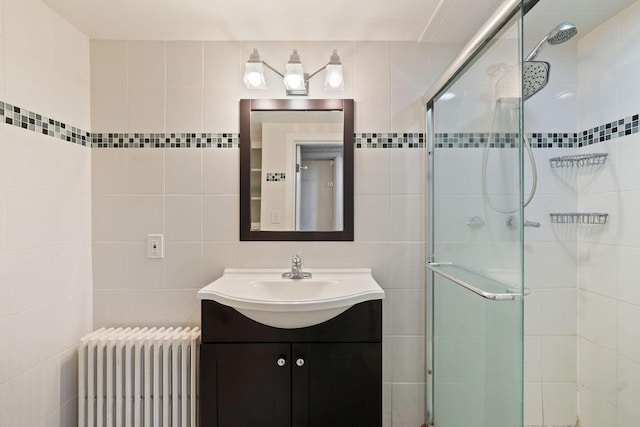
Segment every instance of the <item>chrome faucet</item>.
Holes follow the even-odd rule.
[[[286,272],[282,274],[282,278],[285,278],[297,280],[307,278],[311,278],[312,274],[308,272],[302,272],[302,261],[300,256],[296,254],[292,258],[292,264],[290,272]]]

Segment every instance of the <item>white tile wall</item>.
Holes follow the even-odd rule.
[[[181,87],[175,88],[171,87],[167,87],[166,92],[166,128],[176,132],[194,132],[199,133],[203,131],[203,113],[204,109],[203,102],[203,87]]]
[[[582,387],[579,392],[579,410],[581,426],[588,427],[596,427],[604,425],[616,425],[616,409],[615,405],[602,399],[588,388]]]
[[[8,377],[8,360],[9,356],[8,331],[8,320],[5,315],[0,321],[0,349],[2,350],[0,353],[0,383],[3,384],[7,381]]]
[[[8,384],[4,382],[0,385],[0,422],[3,425],[8,425],[8,421],[9,417],[8,416],[9,412],[8,407],[9,403],[8,392]]]
[[[615,352],[609,350],[591,341],[581,338],[579,340],[579,352],[580,382],[583,389],[591,390],[596,393],[598,397],[615,405],[617,394],[616,367],[617,365]]]
[[[400,383],[393,383],[392,388],[391,426],[408,426],[419,425],[424,422],[424,403],[425,388],[423,384]]]
[[[127,127],[129,110],[127,89],[128,89],[127,65],[128,51],[126,41],[108,41],[92,40],[91,46],[91,130],[95,132],[108,132]],[[100,51],[100,56],[94,53]]]
[[[604,297],[585,291],[579,291],[579,302],[580,336],[595,342],[610,350],[616,350],[616,343],[617,303],[615,299]]]
[[[637,404],[640,398],[640,364],[618,357],[618,374],[617,378],[618,384],[618,403],[617,401],[618,410],[637,420],[640,420],[640,409]]]
[[[148,234],[164,234],[166,217],[165,214],[165,198],[159,195],[134,195],[126,198],[126,240],[129,242],[146,242]],[[94,213],[95,216],[101,213]]]
[[[526,382],[524,386],[525,403],[524,408],[524,417],[526,425],[543,425],[542,387],[542,384]]]
[[[165,260],[148,259],[146,255],[146,242],[126,243],[126,250],[122,251],[122,245],[117,244],[117,250],[122,252],[117,254],[112,258],[116,260],[117,265],[112,268],[119,273],[118,282],[114,281],[117,285],[108,289],[118,289],[118,286],[127,287],[127,289],[151,289],[164,287],[164,282]],[[124,275],[121,271],[126,264]],[[100,273],[95,276],[99,277]],[[126,260],[122,259],[126,256]]]
[[[356,241],[372,242],[387,242],[391,240],[391,196],[387,195],[356,195],[354,208],[355,238]]]
[[[638,142],[640,141],[640,134],[634,134],[616,142],[617,156],[615,160],[617,165],[616,174],[618,187],[620,191],[636,191],[640,190],[640,172],[634,164],[634,160],[636,159],[640,149]]]
[[[93,244],[93,286],[94,290],[103,289],[124,289],[125,285],[126,255],[126,244],[123,242],[113,243],[115,242],[97,242]]]
[[[617,351],[619,355],[640,364],[640,340],[637,339],[640,337],[640,306],[618,302],[618,320],[617,318],[618,330],[617,340],[618,346]]]
[[[615,16],[581,39],[578,50],[579,69],[578,92],[578,101],[580,110],[579,129],[584,129],[615,120],[619,118],[617,102],[617,96],[611,94],[617,93],[618,83],[616,78],[618,66],[618,50],[610,48],[617,45],[617,19]]]
[[[640,249],[632,248],[619,247],[618,254],[618,298],[623,301],[637,305],[640,305],[640,287],[637,286],[637,279],[640,275],[640,265],[636,262],[639,258],[640,254]]]
[[[567,425],[575,425],[577,417],[577,387],[575,382],[571,383],[547,383],[543,384],[543,393],[544,423],[547,425],[554,425],[558,426]]]
[[[577,353],[577,343],[574,335],[568,336],[544,336],[542,339],[542,382],[549,383],[559,382],[564,383],[575,383],[577,379],[576,363]]]
[[[166,238],[168,242],[177,241],[200,241],[203,235],[203,223],[202,219],[203,211],[203,199],[201,195],[197,195],[176,196],[172,195],[165,198],[165,226]]]
[[[391,194],[391,182],[388,178],[391,174],[391,150],[361,150],[356,157],[354,167],[358,174],[359,179],[354,184],[356,193],[363,195],[386,195]]]
[[[237,101],[241,98],[281,98],[285,96],[284,88],[278,76],[270,72],[266,74],[268,91],[248,91],[241,81],[243,66],[253,48],[258,48],[263,59],[278,69],[283,69],[292,49],[297,48],[306,67],[312,72],[325,65],[333,49],[337,49],[343,63],[345,78],[345,89],[341,92],[325,92],[322,74],[310,82],[310,90],[313,97],[354,98],[359,106],[356,110],[356,132],[418,132],[424,130],[424,115],[419,96],[428,88],[428,45],[409,42],[202,42],[130,42],[97,40],[91,42],[91,84],[92,130],[102,132],[238,132]],[[457,46],[443,46],[440,55],[451,54]],[[431,60],[433,68],[438,67],[437,56]]]
[[[48,6],[37,0],[6,0],[4,4],[4,36],[3,40],[4,62],[4,88],[6,101],[84,129],[89,129],[89,43],[88,39],[68,23],[55,14]],[[64,97],[59,96],[61,90],[66,90]]]
[[[640,245],[640,233],[635,218],[640,207],[638,195],[638,168],[633,164],[637,152],[638,134],[587,147],[583,152],[608,152],[607,164],[598,171],[587,171],[578,177],[580,186],[579,208],[584,209],[603,209],[611,214],[609,226],[579,235],[579,251],[580,257],[578,314],[580,339],[578,348],[580,396],[580,421],[583,426],[613,425],[624,426],[640,425],[640,413],[638,409],[640,382],[638,361],[640,351],[637,347],[640,317],[640,299],[637,284],[637,249]],[[640,52],[634,45],[640,34],[637,24],[640,2],[635,2],[631,6],[598,27],[579,41],[578,53],[579,123],[581,127],[589,126],[640,113],[640,107],[631,71],[640,62]]]
[[[165,150],[151,150],[140,149],[136,150],[127,150],[126,188],[127,194],[143,194],[147,195],[164,193],[164,183],[165,167],[164,160]]]
[[[204,61],[203,56],[204,42],[168,42],[166,46],[167,70],[166,83],[168,87],[203,87],[204,81],[203,75]]]
[[[0,123],[0,239],[0,426],[70,425],[59,418],[60,407],[77,408],[74,375],[77,365],[70,369],[67,355],[75,352],[75,343],[92,328],[91,233],[91,160],[90,149]],[[5,0],[0,5],[0,27],[4,29],[0,42],[0,93],[2,100],[84,129],[89,129],[89,40],[39,0]]]

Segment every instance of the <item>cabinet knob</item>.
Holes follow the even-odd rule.
[[[298,358],[296,361],[296,365],[299,367],[302,367],[303,366],[305,362],[303,358]]]
[[[280,368],[281,367],[285,366],[286,362],[286,359],[283,357],[282,357],[277,360],[277,364]]]

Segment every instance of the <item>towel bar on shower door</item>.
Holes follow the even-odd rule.
[[[524,294],[517,292],[512,292],[513,286],[471,270],[451,263],[440,263],[434,262],[427,264],[427,268],[439,275],[476,294],[486,299],[497,301],[510,301]],[[465,274],[476,276],[491,283],[492,285],[507,288],[505,293],[496,293],[483,290],[473,285],[466,281],[459,278],[443,270],[446,268],[454,268],[459,270]],[[530,294],[530,290],[525,288],[524,293],[525,296]]]

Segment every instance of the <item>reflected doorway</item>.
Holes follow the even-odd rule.
[[[343,149],[342,144],[315,142],[296,143],[295,225],[296,231],[333,231],[342,229],[343,205],[342,183],[343,179]]]

